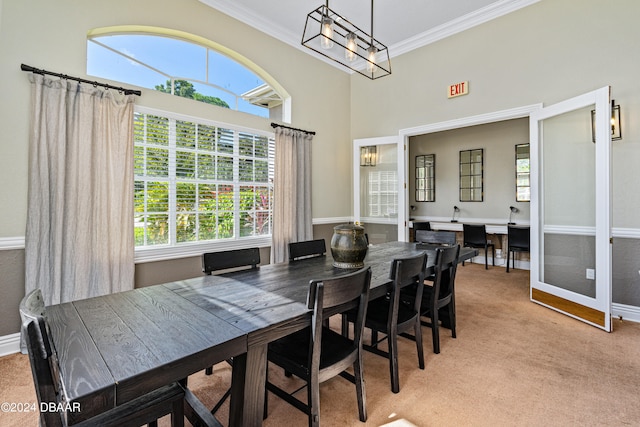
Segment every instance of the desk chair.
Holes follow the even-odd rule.
[[[420,296],[418,287],[407,288],[401,295],[403,303],[411,307],[415,306],[415,300],[421,297],[420,309],[422,318],[429,318],[429,321],[422,320],[421,325],[430,327],[432,331],[433,350],[435,354],[440,354],[439,323],[450,328],[452,333],[452,337],[456,338],[455,288],[454,284],[457,268],[460,246],[456,246],[436,248],[435,272],[432,286],[423,285],[423,292]],[[441,311],[446,308],[446,312]]]
[[[323,256],[326,252],[326,245],[324,239],[318,239],[309,241],[293,242],[288,244],[289,254],[289,262],[294,261],[298,259],[319,256]]]
[[[371,275],[370,266],[351,273],[310,282],[307,298],[307,305],[311,312],[311,325],[269,344],[267,355],[269,361],[305,381],[307,390],[307,402],[302,402],[293,395],[299,389],[290,394],[267,380],[266,389],[302,411],[308,414],[309,426],[316,427],[320,426],[320,401],[319,384],[338,375],[348,379],[356,385],[356,389],[360,422],[365,422],[367,417],[365,405],[365,387],[363,375],[362,340]],[[340,313],[353,308],[357,310],[353,341],[325,326],[325,320],[328,316]],[[353,366],[354,376],[344,371]],[[265,417],[267,414],[267,396],[265,396]]]
[[[157,419],[171,413],[171,426],[176,427],[182,427],[184,423],[184,405],[185,391],[180,384],[174,383],[153,391],[124,404],[117,406],[91,418],[72,424],[77,427],[102,426],[106,427],[137,426],[147,423],[151,426],[157,426]],[[25,312],[28,316],[25,326],[26,334],[25,338],[37,397],[39,403],[53,404],[63,404],[63,399],[57,378],[60,368],[56,354],[52,347],[49,335],[49,329],[45,318],[46,312],[42,313],[38,310],[30,312]],[[40,411],[40,425],[48,427],[58,427],[67,426],[67,419],[65,411]],[[33,302],[42,301],[41,291],[37,289],[24,297],[22,307],[30,307]]]
[[[488,269],[488,248],[490,247],[492,251],[492,265],[495,266],[495,246],[491,241],[487,239],[486,228],[485,224],[479,225],[463,224],[463,246],[467,247],[484,249],[485,259],[485,269]]]
[[[524,227],[508,226],[508,255],[506,268],[506,272],[509,273],[509,261],[513,251],[513,268],[515,268],[515,252],[530,252],[530,227]]]
[[[413,257],[393,260],[389,276],[393,280],[389,294],[369,302],[365,324],[365,328],[371,329],[371,345],[363,345],[364,349],[371,352],[389,359],[389,367],[391,383],[391,389],[393,393],[399,393],[398,352],[398,336],[403,333],[412,330],[417,349],[419,368],[424,369],[424,361],[421,324],[420,320],[422,295],[424,285],[427,257],[426,252]],[[414,288],[416,293],[413,305],[401,304],[400,296],[403,289],[410,287]],[[357,311],[348,311],[346,318],[350,322],[355,323]],[[381,350],[377,345],[386,340],[388,351]],[[348,330],[343,323],[343,335],[348,336]],[[382,339],[378,339],[378,332],[385,335]]]

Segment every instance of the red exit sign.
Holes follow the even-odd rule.
[[[448,87],[448,98],[451,98],[459,96],[468,94],[469,85],[468,81],[464,81],[462,82],[453,84]]]

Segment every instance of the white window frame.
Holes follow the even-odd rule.
[[[238,249],[242,248],[271,246],[272,236],[268,235],[242,237],[234,236],[233,238],[194,242],[175,243],[175,230],[171,230],[170,244],[136,247],[135,252],[135,262],[139,263],[198,256],[207,251]],[[272,142],[275,137],[274,133],[214,121],[197,117],[146,107],[136,106],[134,111],[137,113],[154,115],[182,121],[193,122],[232,130],[235,132],[234,141],[238,139],[239,133],[246,133],[268,137]],[[169,209],[170,223],[175,220],[175,196],[170,194]],[[234,162],[234,182],[229,184],[235,186],[242,186],[239,180],[238,162]],[[273,143],[269,143],[269,157],[271,161],[269,165],[270,175],[273,170]],[[234,143],[234,159],[239,158],[238,146]],[[235,228],[237,231],[239,218],[236,211],[235,220]],[[239,211],[239,204],[237,199],[234,208]],[[170,151],[169,156],[175,156],[175,151]],[[274,183],[270,180],[268,185],[272,187]],[[168,180],[176,180],[171,175]]]

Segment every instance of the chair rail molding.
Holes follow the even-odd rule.
[[[18,237],[8,237],[0,238],[0,250],[8,250],[25,249],[25,236],[20,236]]]

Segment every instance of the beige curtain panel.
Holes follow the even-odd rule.
[[[106,90],[68,80],[52,80],[39,74],[29,74],[32,85],[32,125],[29,154],[28,212],[25,249],[25,271],[26,292],[40,287],[47,305],[132,289],[134,284],[133,189],[133,110],[135,95],[124,96],[113,90]]]
[[[313,136],[308,133],[281,127],[277,127],[275,141],[276,148],[274,186],[274,221],[271,254],[271,263],[283,262],[288,260],[288,243],[313,239],[311,203],[311,143]]]

